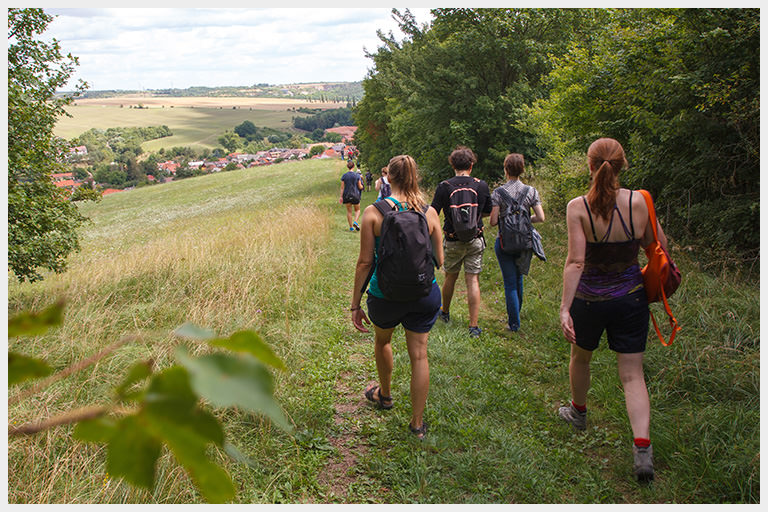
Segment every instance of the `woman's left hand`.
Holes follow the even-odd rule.
[[[561,328],[566,339],[569,343],[574,344],[576,341],[575,332],[571,315],[569,311],[560,311],[560,322]]]
[[[371,332],[362,324],[364,323],[371,324],[364,311],[360,308],[352,311],[352,321],[355,328],[359,331],[365,333]]]

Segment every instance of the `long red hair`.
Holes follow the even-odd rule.
[[[619,187],[618,174],[627,164],[625,153],[623,148],[619,142],[611,138],[600,138],[592,143],[589,148],[587,154],[590,170],[594,169],[591,185],[586,197],[590,208],[597,216],[607,220],[616,202],[616,197]]]

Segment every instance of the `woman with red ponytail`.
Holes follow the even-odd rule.
[[[587,393],[590,385],[590,364],[592,353],[598,346],[602,333],[606,331],[609,348],[616,352],[619,377],[623,386],[627,411],[634,438],[634,473],[639,481],[652,481],[654,473],[652,448],[650,442],[650,404],[643,372],[643,359],[648,331],[649,310],[637,255],[641,246],[646,248],[654,239],[647,206],[642,194],[620,187],[618,175],[628,165],[623,148],[615,139],[601,138],[592,143],[587,153],[591,184],[587,195],[572,199],[567,206],[568,253],[564,269],[560,321],[564,336],[571,345],[569,372],[571,395],[571,403],[559,409],[559,416],[578,430],[586,430]],[[658,224],[658,238],[666,249],[666,237]]]

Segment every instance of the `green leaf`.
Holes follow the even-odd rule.
[[[8,325],[8,337],[10,338],[25,335],[33,336],[45,333],[51,327],[57,326],[61,324],[63,316],[64,302],[61,301],[39,312],[24,312],[12,318],[9,318]]]
[[[285,431],[290,432],[291,427],[273,396],[273,387],[272,378],[265,366],[249,355],[237,357],[224,354],[214,354],[197,358],[191,358],[183,347],[177,347],[176,357],[189,372],[191,386],[198,394],[217,406],[222,407],[238,406],[259,414],[264,414]]]
[[[29,379],[39,378],[47,376],[53,371],[51,367],[46,364],[43,360],[32,358],[13,352],[8,352],[8,387]]]
[[[117,395],[122,399],[129,399],[134,398],[138,395],[137,393],[127,394],[129,388],[138,382],[152,375],[152,366],[150,362],[136,362],[130,369],[127,375],[116,391]]]
[[[209,345],[225,348],[233,351],[249,353],[261,361],[274,367],[284,370],[285,366],[281,360],[277,357],[269,346],[265,343],[260,335],[253,331],[241,331],[233,334],[230,338],[217,338],[209,341]]]
[[[95,419],[80,421],[75,427],[73,434],[75,438],[85,442],[106,443],[112,438],[117,430],[115,421],[108,418],[101,417]]]
[[[225,443],[223,447],[224,451],[234,460],[241,463],[246,465],[253,469],[259,470],[262,469],[262,465],[261,465],[246,455],[241,452],[238,448],[230,443]]]
[[[190,386],[189,375],[185,369],[179,366],[174,366],[153,377],[145,398],[145,411],[153,418],[158,418],[164,421],[185,425],[207,442],[212,442],[220,446],[224,444],[224,433],[219,421],[210,413],[201,409],[197,406],[199,399]]]
[[[111,475],[123,477],[133,485],[148,489],[152,489],[154,485],[155,465],[160,454],[161,444],[155,436],[146,428],[146,424],[137,416],[129,416],[122,419],[117,423],[114,434],[109,441],[107,457],[107,470]]]
[[[195,340],[209,340],[217,337],[213,331],[199,327],[191,323],[185,323],[172,332],[177,336]]]
[[[148,418],[152,424],[152,428],[168,445],[178,462],[183,466],[195,483],[198,489],[207,501],[211,503],[223,503],[235,498],[235,488],[227,472],[208,458],[206,447],[208,442],[192,424],[187,424],[174,421],[166,416],[150,414]]]

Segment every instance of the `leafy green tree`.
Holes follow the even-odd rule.
[[[474,174],[492,181],[500,177],[504,156],[511,151],[523,153],[531,161],[542,156],[533,134],[517,127],[525,115],[524,106],[546,96],[548,89],[544,79],[552,68],[550,55],[564,52],[573,39],[582,37],[594,23],[591,11],[566,9],[432,9],[433,19],[430,27],[418,27],[410,11],[392,11],[406,39],[399,43],[392,34],[379,36],[383,44],[372,57],[375,67],[364,80],[365,96],[356,107],[355,118],[358,129],[355,139],[366,167],[378,169],[394,154],[408,153],[416,159],[428,181],[433,183],[451,174],[447,158],[456,145],[468,145],[479,155]]]
[[[249,142],[257,139],[259,134],[257,127],[251,122],[251,121],[247,120],[242,123],[234,128],[234,132],[241,137]]]
[[[65,171],[61,159],[68,146],[52,134],[57,119],[65,113],[63,107],[72,101],[71,97],[55,97],[55,91],[67,83],[77,64],[77,59],[70,54],[63,56],[57,40],[43,41],[38,38],[53,18],[41,9],[13,9],[8,10],[8,264],[18,280],[42,280],[41,268],[61,273],[66,267],[66,256],[79,249],[77,229],[85,220],[73,203],[67,200],[66,195],[53,184],[50,174]],[[80,92],[87,87],[82,81],[76,87]]]
[[[230,153],[234,152],[242,146],[242,140],[240,136],[236,133],[232,132],[226,132],[225,134],[219,137],[218,142]]]
[[[623,179],[625,185],[649,189],[659,204],[669,233],[685,242],[716,249],[744,259],[759,259],[759,92],[760,14],[758,9],[631,9],[610,11],[610,18],[587,44],[575,45],[558,59],[549,79],[553,89],[550,97],[532,110],[531,117],[547,146],[563,156],[573,151],[584,152],[593,139],[604,136],[616,138],[626,147],[631,167]]]

